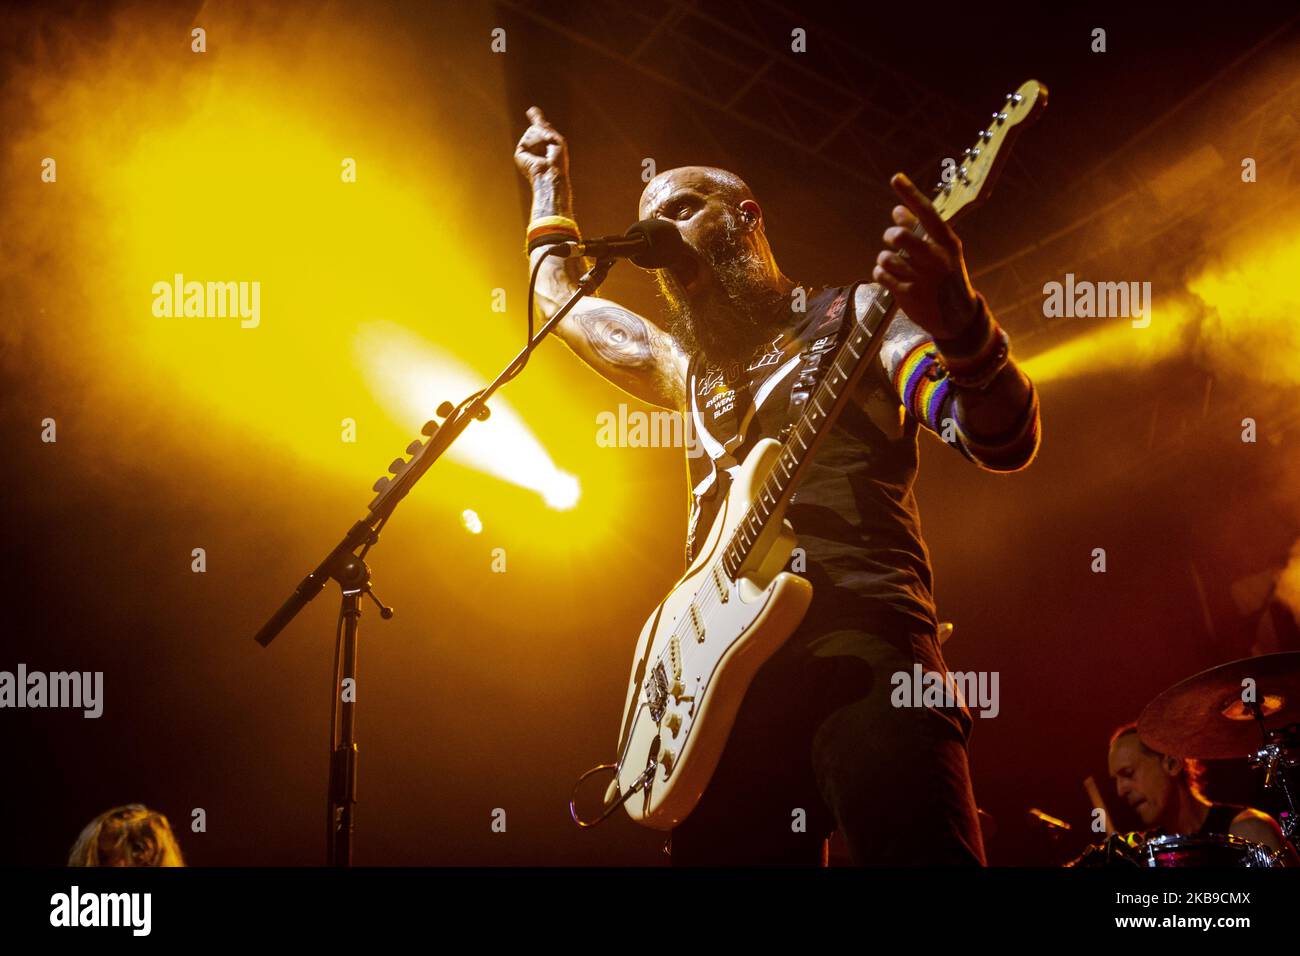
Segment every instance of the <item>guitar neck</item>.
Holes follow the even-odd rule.
[[[815,454],[849,399],[855,387],[878,356],[897,307],[889,291],[881,289],[863,316],[856,319],[835,357],[790,433],[774,466],[765,479],[753,503],[737,527],[723,554],[723,566],[730,577],[735,577],[773,516],[781,512],[805,474]],[[853,301],[845,307],[856,312]]]
[[[822,441],[870,364],[877,359],[896,307],[890,292],[881,289],[862,318],[855,320],[854,325],[783,447],[775,464],[723,552],[723,569],[734,579],[775,515],[780,514],[802,478]],[[1047,105],[1047,88],[1031,78],[1007,96],[1002,107],[979,133],[975,145],[966,149],[952,175],[939,184],[932,202],[938,216],[946,222],[988,195],[988,188],[1005,160],[1009,146],[1021,125],[1034,120]],[[911,230],[918,236],[926,235],[919,223]]]

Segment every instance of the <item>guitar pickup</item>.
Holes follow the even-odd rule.
[[[696,636],[697,642],[702,643],[705,638],[705,628],[703,620],[696,606],[691,604],[689,613],[692,626]]]
[[[719,565],[714,565],[713,570],[713,578],[720,595],[720,600],[725,604],[729,599],[729,591],[722,567]]]

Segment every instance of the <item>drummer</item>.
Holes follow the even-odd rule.
[[[1271,816],[1253,808],[1211,802],[1205,797],[1202,788],[1204,766],[1197,760],[1158,753],[1150,749],[1139,739],[1135,722],[1119,727],[1111,737],[1108,760],[1109,774],[1115,780],[1118,796],[1136,811],[1146,828],[1162,830],[1166,834],[1199,835],[1228,834],[1284,852],[1286,865],[1295,865],[1300,861],[1286,842],[1280,827]]]

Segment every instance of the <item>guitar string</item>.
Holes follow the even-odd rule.
[[[751,520],[752,504],[746,511],[717,558],[711,561],[702,569],[712,580],[712,585],[697,605],[693,596],[682,619],[673,630],[669,639],[656,658],[656,668],[666,663],[673,672],[673,681],[677,682],[676,669],[672,667],[672,649],[674,639],[677,644],[677,653],[683,676],[694,671],[693,666],[688,672],[688,664],[694,664],[696,656],[702,652],[703,640],[714,612],[723,604],[721,587],[725,586],[728,592],[728,598],[733,597],[739,600],[739,576],[733,579],[726,569],[726,558],[737,542],[739,529]],[[871,349],[875,334],[884,334],[879,321],[874,332],[867,322],[873,313],[880,312],[882,321],[889,310],[889,306],[880,307],[886,295],[875,296],[863,317],[855,318],[853,329],[847,335],[831,365],[832,370],[818,386],[814,393],[815,407],[821,408],[816,402],[817,398],[830,394],[827,404],[832,408],[844,393],[837,396],[830,388],[835,384],[833,372],[840,375],[842,384],[848,381],[856,367],[863,359],[861,355],[855,358],[848,374],[839,366],[849,341],[861,347],[861,336],[864,332],[869,348],[863,352],[874,351],[867,361],[874,361],[879,355],[881,342]],[[784,444],[776,459],[779,464],[783,455],[790,454],[792,460],[799,457],[793,453],[791,442],[809,419],[806,411],[794,428],[794,434]],[[690,687],[691,711],[696,709],[699,693],[698,683],[702,675],[696,674],[697,687]],[[668,710],[666,705],[659,719],[655,721],[655,736],[661,739],[664,728],[663,719]],[[679,727],[672,735],[674,740],[682,733],[683,737],[677,753],[685,746],[690,729],[683,730]],[[692,617],[699,618],[697,641],[687,640],[687,628],[696,629],[696,624]],[[776,466],[764,476],[758,495],[758,500],[762,500],[762,495]],[[765,529],[763,525],[772,518],[770,513],[760,524],[760,529],[753,542],[747,542],[751,550]],[[824,427],[833,416],[822,412],[826,419],[819,425],[813,427],[813,439],[817,438],[817,428]],[[649,703],[643,690],[637,714],[643,713]],[[787,470],[787,480],[808,460],[802,459],[796,462],[793,470]],[[671,695],[677,706],[682,702],[676,695]],[[719,569],[725,585],[719,585]],[[803,451],[807,454],[809,446],[805,443]],[[716,659],[718,655],[710,653],[710,658]],[[690,613],[692,608],[697,612],[694,616]],[[776,500],[769,490],[767,495]],[[710,669],[708,676],[713,676]]]
[[[734,580],[726,570],[725,563],[727,552],[732,550],[739,536],[733,533],[721,555],[706,567],[711,576],[715,574],[720,564],[723,575],[727,581]],[[721,606],[720,594],[714,593],[718,590],[715,578],[715,585],[696,606],[697,610],[703,615]],[[867,332],[868,336],[871,334],[864,320],[869,317],[875,312],[883,312],[880,308],[880,298],[876,296],[862,318],[856,319],[850,337],[856,333]],[[827,379],[820,384],[814,394],[814,402],[826,392],[831,397],[827,404],[833,404],[839,397],[829,388],[836,383],[833,375],[828,374]],[[847,380],[849,376],[840,366],[840,361],[844,354],[842,347],[831,367],[833,372],[838,373],[842,382]],[[767,487],[767,483],[772,472],[769,472],[760,487],[759,501],[764,491],[775,501],[775,497]],[[789,454],[793,457],[793,450],[788,439],[777,458],[778,464],[784,455]],[[800,436],[808,420],[805,413],[795,427],[795,435]],[[736,526],[737,530],[747,525],[751,518],[752,506]],[[685,625],[690,621],[685,621],[673,632],[675,637],[685,634]],[[803,462],[801,461],[795,465],[795,471]],[[793,470],[788,470],[787,475],[793,474]],[[814,438],[817,429],[813,428]],[[763,521],[770,520],[770,515]]]
[[[718,610],[724,603],[717,578],[719,569],[723,579],[727,582],[728,598],[740,595],[729,585],[739,582],[727,572],[725,563],[727,554],[739,538],[734,532],[720,555],[702,569],[711,580],[712,585],[698,602],[692,600],[682,618],[671,633],[670,637],[678,639],[678,655],[684,665],[688,657],[696,658],[696,647],[703,643],[698,639],[693,642],[683,640],[695,627],[690,610],[693,606],[702,626],[699,630],[706,634],[714,611]],[[863,317],[855,320],[853,329],[846,338],[846,343],[856,333],[867,332],[868,338],[871,333],[864,320],[876,312],[880,312],[880,298],[876,297],[872,302]],[[829,374],[814,393],[814,402],[824,392],[832,396],[827,404],[831,404],[839,398],[829,387],[835,383],[833,375]],[[850,378],[839,365],[843,355],[842,346],[831,366],[834,373],[838,373],[842,382]],[[663,663],[666,657],[671,665],[671,640],[666,645],[657,657],[656,663]],[[795,426],[795,435],[799,434],[808,420],[805,414]],[[750,520],[751,507],[736,526],[737,531]],[[793,453],[788,440],[777,458],[779,464],[782,454]],[[766,488],[768,479],[773,472],[769,472],[760,487],[759,499]],[[795,470],[801,465],[802,461],[795,465]],[[769,497],[775,499],[772,493],[768,491]],[[794,474],[792,469],[787,474]]]

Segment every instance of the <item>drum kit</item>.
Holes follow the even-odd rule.
[[[1150,749],[1187,758],[1206,759],[1248,758],[1253,769],[1263,773],[1265,788],[1277,793],[1286,809],[1279,820],[1284,835],[1293,846],[1300,819],[1297,803],[1300,759],[1300,653],[1290,652],[1259,656],[1230,662],[1194,675],[1165,690],[1144,708],[1137,723],[1138,737]],[[1067,865],[1074,866],[1198,867],[1273,867],[1283,865],[1283,854],[1263,845],[1226,834],[1179,834],[1150,836],[1140,832],[1113,835]]]

